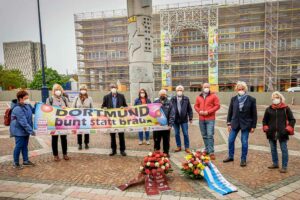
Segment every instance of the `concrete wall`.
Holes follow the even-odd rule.
[[[249,93],[249,94],[257,99],[257,104],[262,105],[267,105],[271,103],[270,99],[271,97],[271,92],[262,93],[252,92],[254,93]],[[291,104],[293,100],[295,105],[300,105],[300,92],[296,93],[290,93],[284,92],[283,95],[284,95],[286,99],[286,103]],[[4,91],[0,92],[0,101],[9,101],[16,98],[16,91]],[[235,95],[237,93],[229,92],[221,92],[217,94],[220,98],[221,104],[229,104],[231,97]],[[105,92],[90,91],[89,94],[93,99],[95,103],[101,103],[103,98],[103,96],[107,94],[107,92],[103,93]],[[41,92],[36,90],[31,90],[30,92],[29,90],[30,98],[33,101],[40,101],[41,99]],[[199,94],[199,92],[185,92],[185,95],[189,97],[191,101],[191,103],[194,103],[196,98]],[[128,102],[129,102],[130,98],[130,94],[131,93],[127,92],[122,93],[124,94]],[[168,93],[174,95],[176,93],[174,92],[172,93]],[[158,92],[153,93],[158,95]]]

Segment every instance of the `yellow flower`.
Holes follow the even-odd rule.
[[[188,155],[184,158],[188,161],[193,157],[190,153],[189,155]]]

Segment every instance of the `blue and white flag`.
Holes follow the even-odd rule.
[[[225,195],[237,191],[237,188],[226,180],[219,171],[214,164],[210,162],[206,168],[204,170],[204,177],[208,184],[209,188],[215,191],[220,194]]]

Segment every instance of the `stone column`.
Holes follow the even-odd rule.
[[[128,20],[128,29],[129,41],[128,48],[129,66],[130,88],[130,96],[132,105],[134,103],[134,99],[137,98],[139,89],[143,88],[147,91],[149,98],[153,99],[154,85],[153,55],[153,47],[152,24],[152,0],[127,0]]]

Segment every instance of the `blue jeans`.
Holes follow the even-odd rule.
[[[183,133],[184,139],[184,145],[186,149],[189,148],[189,142],[188,127],[188,123],[185,123],[177,124],[176,123],[174,124],[175,136],[177,147],[181,147],[181,143],[180,130],[180,126],[181,128]]]
[[[282,153],[282,168],[287,168],[288,164],[288,154],[287,141],[279,141],[280,146]],[[278,166],[278,158],[277,145],[277,141],[275,140],[269,140],[271,151],[273,164]]]
[[[143,135],[144,132],[143,131],[139,131],[141,132],[138,132],[139,136],[139,140],[142,141],[143,141],[143,137],[144,133]],[[146,141],[150,140],[149,139],[150,133],[149,131],[145,131],[145,135]]]
[[[248,152],[248,142],[249,134],[250,130],[241,130],[241,134],[242,152],[241,159],[242,161],[246,161]],[[234,159],[235,144],[235,140],[238,134],[239,130],[236,130],[232,129],[229,135],[228,141],[229,157],[230,158]]]
[[[19,164],[19,160],[20,154],[22,151],[23,163],[28,161],[28,148],[29,136],[15,136],[15,146],[13,154],[15,164]]]
[[[209,120],[203,121],[205,120],[200,120],[199,123],[200,129],[204,143],[206,152],[210,154],[213,153],[214,153],[214,134],[215,120]]]

